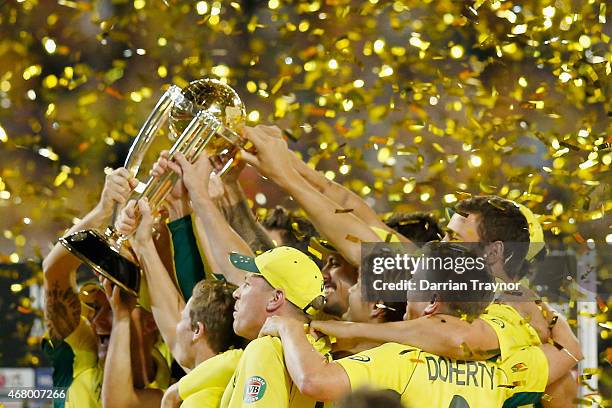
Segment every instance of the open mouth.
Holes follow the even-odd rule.
[[[98,335],[99,339],[99,344],[101,348],[106,349],[108,348],[109,343],[110,339],[110,335]]]

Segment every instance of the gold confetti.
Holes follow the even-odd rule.
[[[4,263],[35,257],[36,228],[50,236],[57,235],[96,203],[103,180],[103,168],[124,161],[125,148],[137,133],[158,98],[171,83],[183,87],[193,79],[214,75],[234,87],[245,103],[250,124],[278,123],[292,148],[327,176],[387,211],[426,211],[443,218],[445,208],[475,194],[496,194],[525,204],[540,216],[546,233],[572,245],[605,242],[610,233],[609,169],[612,161],[607,80],[612,70],[607,2],[574,2],[571,12],[560,2],[510,4],[506,2],[478,0],[467,5],[449,0],[426,2],[339,1],[267,1],[247,9],[242,2],[196,1],[192,2],[131,0],[118,12],[111,11],[102,16],[85,0],[59,0],[57,11],[45,1],[5,2],[0,24],[16,35],[3,38],[0,84],[0,142],[3,164],[0,170],[0,207],[9,214],[20,214],[2,224],[3,236],[14,243],[17,236],[23,245],[0,255]],[[69,21],[89,22],[99,29],[95,35],[86,35]],[[609,300],[598,301],[597,318],[607,313]],[[258,218],[264,217],[266,208],[256,207]],[[602,281],[610,273],[597,271]],[[259,191],[249,190],[251,201]],[[599,321],[602,333],[607,320]],[[407,7],[414,18],[406,19]]]

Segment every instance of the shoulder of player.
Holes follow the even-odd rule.
[[[418,348],[397,343],[385,343],[381,345],[344,358],[345,359],[360,361],[369,361],[377,356],[384,356],[383,359],[391,357],[400,357],[404,356],[412,358],[422,353],[422,350]]]
[[[252,355],[255,353],[273,353],[282,354],[282,345],[281,340],[277,337],[268,336],[264,336],[253,340],[248,344],[244,351],[244,355]]]
[[[534,328],[542,341],[546,341],[550,334],[548,329],[548,325],[543,315],[541,310],[535,302],[525,301],[527,302],[514,302],[494,303],[488,307],[486,313],[480,316],[486,321],[490,323],[491,321],[500,325],[499,321],[501,321],[507,324],[512,324],[516,326],[520,326],[527,323]]]

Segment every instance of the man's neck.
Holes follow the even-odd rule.
[[[506,273],[503,265],[500,261],[490,266],[491,272],[494,277],[500,279],[505,282],[514,282],[514,280],[509,277]]]
[[[200,346],[196,346],[196,353],[194,361],[194,368],[196,367],[203,362],[215,356],[217,353],[214,352],[206,342],[201,342],[204,343]]]
[[[308,317],[301,311],[297,309],[298,308],[289,304],[287,304],[270,314],[270,316],[277,316],[286,317],[304,322],[304,323],[308,323]]]

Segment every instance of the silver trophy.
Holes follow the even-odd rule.
[[[206,150],[210,155],[222,155],[229,157],[221,173],[230,167],[235,153],[241,147],[245,147],[246,141],[239,134],[245,122],[245,108],[238,94],[229,86],[215,79],[200,79],[190,83],[183,89],[173,85],[162,96],[140,130],[131,146],[124,166],[136,177],[147,152],[155,140],[162,134],[161,130],[168,123],[171,136],[176,139],[169,153],[170,161],[177,152],[182,152],[191,163],[195,162],[202,151]],[[139,291],[141,275],[140,267],[125,237],[115,231],[113,227],[117,211],[113,211],[112,224],[103,231],[95,230],[85,230],[60,238],[61,244],[100,274],[130,293],[137,296]],[[178,175],[172,172],[168,172],[157,178],[150,176],[145,183],[139,183],[131,198],[136,199],[146,197],[153,211],[159,207],[178,179]]]

